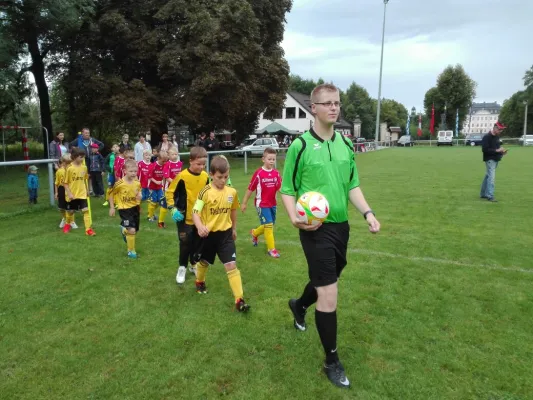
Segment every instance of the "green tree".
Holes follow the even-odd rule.
[[[289,77],[289,90],[308,95],[310,95],[313,89],[317,86],[317,82],[311,79],[304,79],[298,75],[291,74]]]
[[[476,82],[468,76],[461,64],[457,64],[459,65],[446,67],[442,73],[437,77],[437,85],[426,92],[424,99],[424,107],[426,115],[431,116],[433,103],[435,107],[435,130],[439,129],[441,118],[441,114],[446,113],[446,123],[448,129],[455,128],[456,112],[459,108],[459,126],[462,126],[463,122],[469,111],[469,109],[476,94]]]
[[[3,7],[0,13],[0,37],[7,43],[11,43],[12,47],[16,47],[18,61],[27,59],[31,60],[28,65],[21,64],[20,74],[29,71],[33,74],[39,99],[41,119],[42,126],[52,133],[52,121],[51,117],[48,87],[46,80],[47,70],[47,64],[52,57],[60,57],[61,53],[60,45],[63,39],[79,28],[81,15],[92,10],[92,0],[73,0],[69,1],[57,0],[19,0],[2,2]]]
[[[405,131],[405,125],[407,121],[408,112],[405,106],[398,102],[394,100],[390,99],[383,99],[382,101],[381,112],[380,116],[381,122],[386,122],[388,127],[395,126],[400,127]]]
[[[533,89],[533,66],[528,70],[526,71],[523,79],[524,81],[524,86],[525,86],[527,90],[532,89]]]
[[[352,122],[358,117],[361,121],[361,133],[362,137],[369,138],[373,137],[375,125],[375,107],[374,105],[375,101],[370,96],[367,90],[354,82],[353,82],[344,93],[341,93],[341,100],[343,104],[343,116],[347,121]]]
[[[111,0],[97,7],[95,17],[82,35],[72,39],[67,71],[62,80],[69,107],[77,123],[93,124],[103,130],[107,126],[142,131],[151,129],[153,141],[157,143],[160,133],[165,131],[170,117],[179,125],[186,124],[193,129],[238,129],[242,134],[265,108],[283,106],[288,85],[289,70],[280,44],[283,36],[285,14],[290,10],[291,1],[281,0],[256,1],[238,0],[199,3],[182,0],[132,0],[127,3],[119,0]]]
[[[527,90],[523,91],[519,91],[513,94],[509,99],[505,100],[499,115],[499,120],[507,126],[507,128],[504,132],[505,136],[514,137],[519,137],[523,135],[523,128],[525,108],[524,101],[527,101],[529,105],[528,120],[528,133],[533,130],[533,114],[531,110],[533,109],[533,90]]]

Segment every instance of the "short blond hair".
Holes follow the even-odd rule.
[[[340,92],[338,88],[335,85],[327,83],[325,83],[315,87],[312,92],[310,97],[311,101],[311,103],[315,103],[319,100],[318,98],[320,94],[324,91],[331,92]]]
[[[72,161],[70,152],[62,155],[59,161],[62,165],[66,164],[70,164]]]

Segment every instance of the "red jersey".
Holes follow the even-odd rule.
[[[164,164],[162,165],[156,161],[152,163],[151,163],[149,167],[149,171],[148,175],[149,181],[148,188],[151,190],[158,190],[162,189],[162,184],[157,185],[159,184],[154,183],[151,179],[153,178],[157,181],[163,181],[164,177]]]
[[[182,170],[183,162],[179,161],[171,161],[169,160],[164,166],[164,178],[173,180],[181,171]],[[166,182],[164,187],[168,187],[168,182]]]
[[[123,178],[125,174],[124,171],[124,166],[125,160],[122,156],[117,156],[115,159],[113,169],[116,181],[117,181]]]
[[[255,171],[248,187],[249,191],[256,191],[255,207],[268,208],[276,206],[276,192],[280,189],[282,180],[279,172],[275,169],[267,170],[262,167]]]
[[[146,163],[143,159],[138,164],[138,169],[137,176],[141,184],[141,188],[148,188],[149,172],[150,163]]]

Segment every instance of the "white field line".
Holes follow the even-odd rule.
[[[460,267],[482,269],[492,270],[506,272],[516,272],[529,274],[533,274],[533,269],[528,269],[512,266],[507,267],[498,265],[482,264],[474,264],[456,261],[448,259],[429,257],[410,256],[359,248],[349,247],[348,252],[350,253],[389,258],[409,260],[415,262],[435,263]],[[177,231],[173,224],[168,224],[166,229],[152,228],[147,228],[146,225],[153,224],[145,220],[141,222],[141,231],[158,232],[162,234],[172,235],[177,238]],[[300,241],[280,240],[276,239],[276,243],[288,246],[300,247]],[[114,227],[118,228],[118,218],[117,224],[113,225],[109,224],[97,224],[97,227],[113,228]],[[244,239],[241,234],[237,239],[238,242],[250,242],[246,235]]]

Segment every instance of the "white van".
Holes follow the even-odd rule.
[[[440,131],[438,132],[437,141],[437,146],[444,145],[448,145],[452,146],[453,144],[453,131],[449,130],[447,131]]]

